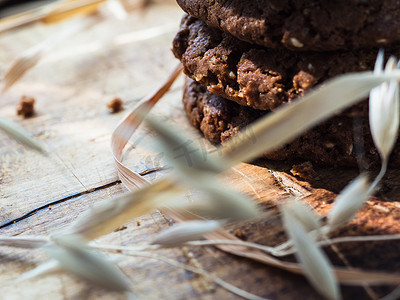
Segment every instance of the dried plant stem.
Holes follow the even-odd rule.
[[[216,247],[223,251],[239,256],[244,257],[272,266],[297,274],[303,274],[303,270],[299,264],[282,261],[264,253],[258,249],[250,249],[247,247],[236,245],[216,245]],[[352,285],[362,285],[365,281],[369,284],[396,284],[400,283],[400,276],[397,274],[388,274],[377,272],[366,272],[349,270],[341,268],[335,268],[334,270],[339,282],[343,284]],[[186,213],[172,209],[163,208],[162,212],[167,215],[175,221],[180,222],[197,219],[197,217],[187,212]],[[206,235],[206,238],[210,240],[227,240],[240,241],[239,239],[224,230],[219,230]]]
[[[140,175],[124,165],[122,162],[123,155],[123,151],[127,143],[140,124],[142,123],[143,119],[146,115],[166,92],[167,92],[183,69],[182,63],[178,65],[174,70],[169,77],[155,93],[144,99],[126,116],[122,119],[117,127],[114,131],[111,137],[111,149],[117,169],[119,177],[124,185],[130,190],[133,191],[150,183]]]
[[[230,292],[239,296],[245,299],[254,300],[267,300],[266,298],[260,297],[245,291],[237,287],[230,284],[218,277],[210,273],[203,269],[193,267],[176,261],[167,257],[155,254],[144,252],[137,251],[132,249],[127,249],[126,247],[110,246],[100,245],[96,245],[95,248],[99,250],[115,252],[121,253],[125,255],[130,255],[135,256],[144,257],[157,260],[162,261],[178,268],[184,269],[191,272],[204,276],[209,279],[213,281]]]
[[[7,17],[0,21],[0,33],[23,25],[28,24],[41,19],[46,16],[54,10],[60,3],[56,3],[65,0],[59,0],[55,2],[45,5],[14,15]]]
[[[398,287],[391,292],[391,293],[380,299],[381,300],[396,300],[400,298],[400,286],[398,286]]]
[[[379,173],[374,180],[370,185],[370,188],[369,186],[370,192],[368,193],[372,194],[375,189],[386,173],[387,169],[388,162],[385,158],[385,160],[382,160],[382,163],[381,168]]]
[[[72,22],[62,30],[51,36],[46,39],[38,44],[28,49],[21,54],[12,65],[6,72],[4,76],[4,80],[2,92],[4,93],[6,91],[23,76],[23,75],[37,64],[45,53],[52,49],[50,48],[62,40],[76,33],[85,29],[94,24],[95,24],[96,20],[87,18],[85,18],[78,21]]]
[[[270,254],[278,257],[290,255],[295,253],[295,249],[291,248],[285,251],[280,249],[282,244],[277,247],[272,247],[250,242],[243,241],[237,240],[200,240],[198,241],[194,241],[186,242],[185,245],[196,246],[223,245],[233,245],[244,246],[264,251]],[[379,236],[362,236],[346,237],[342,237],[331,239],[325,239],[320,241],[316,241],[317,245],[322,246],[327,246],[335,244],[345,243],[354,242],[352,243],[359,242],[385,241],[396,240],[400,240],[400,235],[385,235]],[[141,250],[152,249],[144,245]],[[291,245],[285,243],[286,248]]]
[[[46,237],[24,236],[20,237],[14,237],[0,236],[0,245],[5,246],[9,246],[23,248],[39,248],[43,246],[49,242],[49,239]]]

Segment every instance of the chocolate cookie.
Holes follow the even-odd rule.
[[[400,2],[396,0],[306,0],[291,1],[287,0],[254,0],[250,1],[236,0],[216,0],[212,1],[204,0],[177,0],[178,4],[189,14],[204,21],[210,26],[221,29],[244,41],[253,43],[270,48],[286,48],[298,51],[329,51],[343,49],[351,49],[373,47],[380,47],[400,40]]]
[[[277,150],[263,155],[267,159],[293,161],[297,159],[312,161],[322,165],[341,166],[356,166],[358,157],[363,156],[362,162],[364,168],[379,168],[380,157],[373,143],[368,124],[368,117],[350,117],[346,115],[338,115],[317,126],[288,144]],[[184,90],[183,101],[185,109],[193,125],[200,130],[209,141],[216,143],[222,143],[236,134],[245,127],[267,113],[263,111],[259,111],[246,107],[241,106],[233,102],[211,94],[201,85],[188,78]],[[400,143],[398,141],[390,160],[391,166],[400,167]]]
[[[232,36],[217,29],[208,26],[203,22],[185,14],[182,20],[181,27],[173,42],[173,51],[175,55],[184,65],[186,74],[207,87],[210,92],[243,105],[262,110],[272,110],[304,93],[317,84],[327,79],[343,73],[372,70],[374,66],[378,49],[374,49],[351,51],[319,52],[294,52],[283,49],[278,50],[255,46],[237,39]],[[398,57],[400,56],[400,44],[386,49],[384,54],[393,54]]]
[[[226,100],[218,96],[209,93],[205,87],[188,78],[187,79],[185,85],[183,97],[183,102],[185,110],[189,117],[192,123],[196,128],[200,129],[207,139],[214,143],[220,143],[227,138],[235,135],[243,128],[268,112],[256,110],[248,107],[241,106],[231,101]]]

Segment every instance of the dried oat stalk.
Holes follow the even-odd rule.
[[[268,115],[249,126],[237,136],[229,140],[224,146],[219,149],[219,154],[234,165],[242,161],[249,161],[261,155],[262,153],[274,150],[285,143],[289,142],[297,136],[326,119],[367,96],[370,90],[382,83],[391,80],[399,80],[400,73],[397,69],[391,72],[382,74],[374,74],[373,72],[355,73],[342,75],[330,80],[288,105],[283,106],[273,113]]]

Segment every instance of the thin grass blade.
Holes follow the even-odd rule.
[[[43,146],[37,141],[31,137],[30,133],[29,133],[23,128],[15,123],[12,122],[4,118],[0,117],[0,129],[4,131],[7,135],[28,147],[41,153],[47,155],[47,153]]]
[[[42,276],[52,274],[57,272],[62,271],[62,269],[60,264],[56,259],[52,259],[48,261],[39,265],[33,269],[24,273],[20,276],[17,278],[17,282],[20,282],[28,280]]]

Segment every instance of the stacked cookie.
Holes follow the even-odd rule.
[[[173,53],[183,63],[185,72],[191,79],[187,79],[183,99],[185,109],[193,124],[201,130],[207,139],[215,143],[221,143],[258,118],[305,93],[313,87],[332,77],[345,73],[373,70],[379,47],[384,49],[387,58],[390,54],[400,58],[400,18],[400,2],[393,0],[376,1],[352,0],[329,1],[321,0],[280,1],[272,0],[244,1],[240,0],[223,1],[189,0],[178,0],[178,4],[189,14],[183,17],[180,29],[173,42]],[[380,161],[379,156],[373,144],[368,125],[368,101],[364,101],[321,124],[281,149],[264,155],[268,158],[279,160],[307,160],[326,165],[357,165],[358,152],[363,154],[365,167],[378,166]],[[393,165],[400,166],[400,147],[396,147],[391,159]]]

